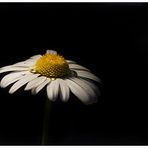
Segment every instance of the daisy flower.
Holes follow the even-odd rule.
[[[97,98],[100,93],[99,89],[98,88],[93,82],[93,81],[100,82],[100,79],[90,72],[90,70],[80,65],[73,61],[64,59],[64,57],[58,54],[56,51],[52,50],[47,50],[45,54],[43,55],[35,55],[24,61],[11,65],[0,68],[0,73],[8,72],[12,72],[2,78],[0,85],[3,88],[7,87],[8,85],[13,84],[10,89],[8,93],[12,94],[24,85],[26,85],[24,89],[25,91],[30,90],[31,90],[32,94],[36,94],[45,87],[46,87],[47,94],[48,98],[52,101],[54,101],[60,96],[61,100],[67,102],[70,96],[70,92],[71,92],[84,103],[87,104],[93,103],[97,101]]]

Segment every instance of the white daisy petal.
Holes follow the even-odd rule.
[[[46,89],[47,89],[47,95],[50,100],[54,100],[54,96],[53,92],[54,88],[53,87],[53,82],[52,80],[50,84],[48,84],[48,85]]]
[[[40,75],[38,74],[30,74],[32,73],[25,75],[25,76],[14,84],[13,85],[10,89],[9,92],[11,95],[13,93],[21,87],[30,81],[34,79]]]
[[[36,60],[25,60],[27,61],[19,62],[18,63],[11,65],[14,66],[27,67],[29,67],[35,65]]]
[[[36,93],[35,89],[36,91],[36,88],[32,88],[31,91],[32,95],[35,95]]]
[[[81,70],[85,70],[90,71],[89,69],[83,66],[76,64],[69,64],[69,68],[72,69],[76,70],[75,69]]]
[[[46,50],[46,53],[55,54],[56,54],[58,53],[54,50]]]
[[[69,88],[64,80],[60,79],[59,78],[60,86],[60,91],[61,89],[60,93],[62,101],[66,102],[67,101],[68,101],[70,95],[70,91]]]
[[[2,70],[14,67],[16,66],[10,65],[9,66],[5,66],[0,68],[0,70]]]
[[[83,79],[83,81],[89,85],[95,92],[99,97],[101,94],[100,90],[99,89],[96,85],[89,80],[87,80]]]
[[[11,66],[8,68],[0,68],[0,73],[12,71],[25,71],[30,69],[27,67],[28,68],[24,67],[15,67]]]
[[[0,86],[4,88],[5,87],[6,87],[11,84],[20,79],[28,73],[29,72],[14,72],[9,74],[5,76],[4,76],[0,83]]]
[[[71,80],[70,79],[66,79],[65,81],[74,95],[78,97],[84,104],[89,104],[90,102],[90,98],[87,92],[81,87],[77,84]]]
[[[0,68],[0,71],[2,71],[2,74],[4,70],[7,70],[13,68],[25,68],[27,67],[22,67],[15,65],[17,66],[13,65],[8,65],[10,66],[5,66]]]
[[[70,60],[66,60],[68,64],[73,64],[77,62]]]
[[[49,78],[45,78],[47,79],[38,86],[37,87],[32,89],[32,94],[36,94],[42,89],[49,83],[50,83],[51,80]]]
[[[15,68],[19,69],[19,67],[21,71],[23,67],[24,68],[26,69],[34,65],[35,65],[36,60],[28,59],[28,60],[20,62],[7,66],[1,67],[0,69],[0,73],[1,73],[5,70],[13,68]],[[12,69],[11,71],[13,71]],[[7,72],[7,71],[6,70],[6,72]]]
[[[90,96],[90,100],[89,104],[97,102],[97,95],[94,90],[91,86],[94,84],[92,83],[88,83],[84,80],[83,82],[83,79],[73,78],[70,79],[75,82],[79,85],[84,89],[85,89],[85,90]]]
[[[50,84],[48,84],[47,89],[47,95],[50,100],[55,101],[58,95],[59,89],[59,80],[57,79],[53,81],[52,80]]]
[[[10,66],[17,67],[29,67],[33,65],[32,62],[27,62],[27,64],[24,60],[23,62],[19,62],[15,64],[14,64]]]
[[[94,91],[88,84],[89,83],[84,83],[86,82],[81,79],[77,78],[71,78],[70,80],[74,81],[76,83],[80,86],[90,95],[91,99],[90,102],[92,99],[92,103],[94,99],[95,101],[97,97]]]
[[[38,77],[29,82],[26,86],[24,90],[29,90],[38,86],[46,80],[46,77],[42,76],[40,77]]]
[[[53,90],[54,95],[54,99],[57,99],[59,92],[59,86],[60,84],[59,79],[57,79],[53,81],[54,83],[54,92]]]
[[[31,57],[29,58],[31,59],[35,59],[36,60],[42,56],[43,55],[37,54],[39,55],[35,55]]]
[[[74,70],[78,75],[79,77],[91,79],[100,83],[101,82],[99,78],[93,74],[87,71],[75,70]]]

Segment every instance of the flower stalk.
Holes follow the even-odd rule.
[[[49,127],[50,123],[49,125],[50,111],[50,102],[48,98],[46,98],[45,102],[44,113],[43,118],[43,122],[42,137],[42,145],[47,145],[48,143],[48,137]]]

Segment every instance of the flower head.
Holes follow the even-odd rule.
[[[36,94],[42,89],[46,86],[47,94],[48,98],[53,101],[60,95],[62,101],[68,101],[68,100],[70,96],[70,91],[82,101],[83,103],[88,104],[92,103],[97,101],[97,97],[100,92],[96,85],[92,81],[100,82],[100,79],[90,72],[90,70],[80,65],[76,64],[76,62],[68,60],[65,60],[63,56],[59,55],[56,51],[51,50],[47,50],[45,54],[43,55],[36,55],[29,58],[28,60],[24,61],[8,66],[7,66],[0,68],[0,73],[8,72],[12,72],[2,78],[1,83],[0,81],[0,86],[4,88],[13,83],[14,83],[11,87],[9,91],[10,95],[16,91],[24,85],[26,85],[25,89],[23,90],[31,90],[32,94]]]

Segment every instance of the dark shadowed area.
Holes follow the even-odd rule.
[[[148,21],[148,3],[67,3],[0,3],[0,67],[15,63],[26,59],[36,54],[44,54],[47,48],[56,50],[67,59],[73,60],[82,65],[87,67],[102,80],[102,85],[98,85],[102,94],[97,104],[86,106],[79,101],[72,93],[69,102],[64,103],[59,99],[51,105],[49,129],[49,137],[48,144],[51,145],[148,145],[148,124],[147,120],[148,108]],[[9,87],[5,89],[0,88],[0,145],[41,145],[41,140],[43,113],[46,96],[46,91],[45,89],[35,96],[31,95],[31,92],[24,92],[23,87],[13,95],[8,94]],[[6,74],[1,74],[0,77],[1,78]]]

